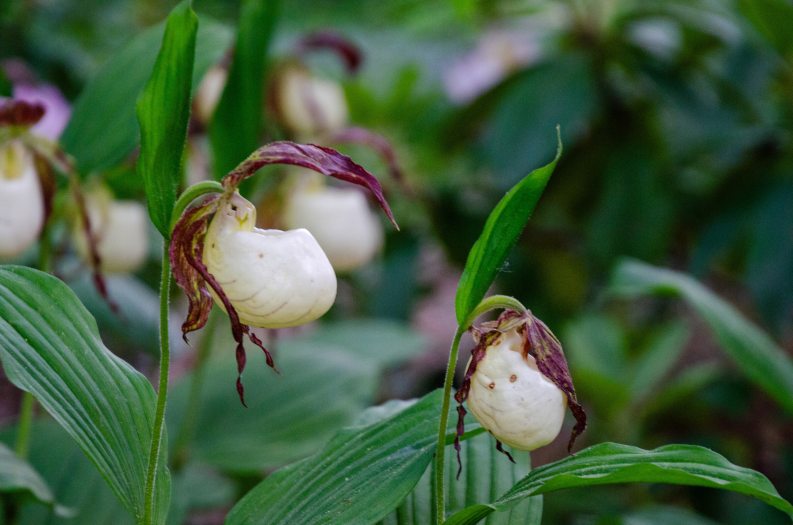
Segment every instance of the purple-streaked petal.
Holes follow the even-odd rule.
[[[242,323],[236,310],[229,300],[224,290],[207,268],[203,261],[204,242],[210,221],[217,210],[220,195],[214,194],[203,198],[199,204],[187,209],[177,222],[173,229],[169,253],[174,279],[187,296],[189,301],[188,314],[182,326],[183,339],[190,332],[202,328],[206,323],[214,301],[209,291],[210,287],[222,303],[230,319],[233,338],[236,344],[235,352],[238,374],[236,381],[236,389],[242,404],[247,407],[244,398],[244,389],[241,377],[247,361],[244,349],[244,336],[248,336],[251,342],[263,350],[268,366],[275,369],[273,357],[247,324]]]
[[[335,53],[343,62],[348,72],[352,74],[358,70],[363,60],[363,54],[359,47],[350,40],[339,33],[327,30],[313,32],[306,35],[296,44],[296,52],[300,57],[309,51],[322,50],[329,50]]]
[[[44,115],[46,110],[43,104],[37,103],[33,103],[21,100],[11,99],[0,99],[0,126],[31,126],[40,121]]]
[[[568,443],[568,452],[570,452],[577,437],[585,430],[587,423],[587,417],[582,405],[578,402],[568,365],[561,344],[557,338],[543,322],[528,312],[524,332],[525,342],[524,353],[535,358],[539,371],[565,393],[569,407],[576,421]]]
[[[54,141],[58,139],[65,128],[71,116],[71,106],[56,87],[48,84],[15,84],[13,94],[15,99],[43,105],[45,109],[45,115],[31,128],[32,132]]]
[[[238,187],[241,182],[251,176],[264,166],[275,164],[284,164],[298,166],[310,169],[319,173],[365,187],[371,192],[386,215],[395,227],[399,229],[392,212],[384,196],[381,185],[374,176],[347,156],[331,148],[324,147],[311,144],[299,144],[288,141],[278,141],[266,145],[258,149],[226,176],[222,181],[223,185],[227,190],[232,191]]]
[[[381,135],[361,127],[348,127],[337,132],[331,137],[331,141],[335,144],[358,144],[366,146],[377,152],[389,168],[390,175],[404,190],[409,191],[405,180],[396,158],[396,155],[392,146],[388,139]]]

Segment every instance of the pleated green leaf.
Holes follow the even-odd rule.
[[[161,23],[149,28],[134,38],[105,64],[88,83],[75,103],[70,121],[61,138],[62,145],[77,161],[78,169],[83,174],[112,167],[125,159],[136,147],[139,137],[139,130],[135,112],[135,104],[152,71],[162,40],[165,25]],[[203,16],[197,35],[195,66],[192,82],[194,89],[207,69],[219,61],[230,44],[232,33],[226,26]]]
[[[213,116],[210,127],[210,138],[214,154],[213,168],[216,178],[220,178],[230,171],[260,146],[263,112],[262,85],[264,78],[267,53],[274,33],[280,1],[276,0],[246,0],[242,3],[233,61],[229,73],[227,84]]]
[[[29,391],[77,443],[99,471],[126,509],[139,520],[143,516],[144,490],[155,403],[155,392],[146,378],[108,350],[101,341],[95,321],[66,285],[53,276],[26,267],[4,266],[0,268],[0,360],[10,381],[22,390]],[[170,497],[170,477],[163,459],[157,480],[158,491],[155,500],[157,522],[163,524]]]
[[[279,343],[276,362],[281,373],[277,374],[265,365],[261,351],[249,351],[248,364],[243,377],[246,387],[247,408],[239,403],[234,384],[236,376],[236,363],[233,357],[233,342],[228,343],[228,353],[208,362],[201,394],[200,410],[189,447],[190,459],[230,472],[255,475],[265,470],[282,466],[315,453],[342,427],[350,423],[363,409],[374,401],[380,370],[373,365],[349,354],[333,344],[306,344],[287,340]],[[168,422],[173,437],[180,427],[193,378],[192,373],[177,385],[169,399]]]
[[[29,503],[21,505],[17,517],[17,525],[75,525],[88,522],[97,524],[130,525],[134,523],[133,518],[116,497],[102,477],[76,444],[60,426],[49,417],[40,417],[34,421],[30,438],[29,460],[46,481],[60,504],[68,509],[68,514],[58,513],[56,509],[38,504]],[[14,428],[0,430],[0,441],[10,442],[16,432]]]
[[[190,113],[190,97],[195,51],[198,20],[188,0],[174,8],[168,18],[161,48],[152,73],[136,106],[141,135],[141,148],[137,170],[143,181],[151,220],[165,238],[169,238],[171,217],[181,179],[181,165]]]
[[[479,522],[493,512],[505,510],[528,497],[564,489],[599,485],[633,483],[663,483],[709,487],[733,491],[754,497],[786,513],[793,519],[793,506],[780,496],[769,480],[758,472],[732,464],[722,456],[706,448],[689,445],[670,445],[651,450],[613,443],[603,443],[588,448],[564,459],[535,469],[503,495],[489,504],[471,506],[453,515],[446,521],[446,525],[471,525]]]
[[[409,406],[391,404],[384,412],[389,416],[381,420],[382,411],[367,414],[365,418],[339,432],[322,450],[300,462],[280,470],[268,477],[244,497],[231,511],[227,518],[226,525],[255,524],[324,524],[367,525],[381,520],[409,494],[424,473],[431,459],[437,435],[437,415],[441,400],[441,391],[435,391]],[[392,414],[395,405],[402,409]]]
[[[531,172],[506,193],[490,214],[482,232],[469,253],[458,287],[455,302],[455,307],[458,324],[462,325],[484,297],[512,248],[517,241],[546,186],[562,153],[561,138],[557,127],[557,150],[555,158],[548,164]]]
[[[13,451],[4,444],[0,443],[0,493],[24,493],[29,494],[40,502],[50,506],[55,506],[55,500],[52,491],[36,470],[26,461],[17,456]]]
[[[733,307],[688,275],[670,270],[654,267],[631,259],[620,263],[612,277],[609,290],[615,295],[632,296],[653,294],[681,297],[692,306],[711,328],[724,351],[728,353],[745,375],[778,402],[784,409],[793,415],[793,362],[777,344],[759,328],[744,317]]]
[[[516,463],[511,463],[506,456],[496,450],[494,438],[486,433],[482,433],[462,442],[461,456],[463,468],[459,479],[457,479],[458,466],[453,446],[446,446],[446,486],[448,491],[447,506],[448,512],[453,513],[475,504],[494,500],[529,472],[529,453],[511,450]],[[424,525],[435,522],[435,508],[431,500],[432,467],[430,466],[409,496],[390,514],[382,521],[380,525]],[[540,525],[542,513],[542,496],[536,496],[524,500],[506,511],[492,514],[485,521],[486,525]]]

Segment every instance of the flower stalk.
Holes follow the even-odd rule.
[[[165,411],[167,399],[168,380],[170,360],[170,348],[168,319],[170,298],[170,275],[169,242],[164,240],[163,245],[162,268],[160,286],[160,327],[159,331],[160,347],[160,366],[157,398],[148,465],[144,498],[144,514],[143,521],[144,525],[151,525],[153,521],[153,507],[156,490],[156,475],[158,470],[161,453]]]

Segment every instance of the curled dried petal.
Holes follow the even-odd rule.
[[[383,136],[361,127],[349,127],[341,130],[336,133],[331,137],[331,141],[335,144],[358,144],[367,146],[379,154],[388,167],[391,177],[400,185],[402,189],[410,193],[411,191],[404,178],[403,173],[397,161],[395,152],[389,140]]]
[[[371,192],[386,215],[395,227],[399,229],[392,212],[384,196],[381,185],[374,176],[347,156],[333,149],[311,144],[299,144],[287,141],[278,141],[266,145],[258,149],[226,176],[222,181],[223,185],[229,192],[233,192],[243,180],[247,179],[264,166],[274,164],[283,164],[304,167],[325,175],[329,176],[367,188]]]

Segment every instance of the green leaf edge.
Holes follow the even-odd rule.
[[[140,129],[140,157],[137,164],[137,170],[143,181],[146,194],[149,213],[152,221],[164,238],[170,238],[171,215],[177,199],[177,192],[181,179],[181,167],[188,126],[198,24],[198,18],[191,6],[191,0],[185,0],[172,10],[168,17],[160,49],[152,73],[143,90],[136,105],[136,113]],[[168,83],[173,80],[175,65],[168,59],[175,54],[188,60],[181,66],[183,71],[175,75],[181,78],[181,85],[173,87]],[[152,139],[162,138],[161,133],[151,137],[147,129],[166,125],[172,132],[166,140],[161,140],[157,143],[151,143]],[[173,113],[166,115],[162,109],[163,102],[170,102],[166,97],[166,91],[176,89],[176,104],[168,104]],[[175,152],[171,147],[176,140],[182,146]],[[178,35],[184,31],[187,35]]]
[[[561,156],[563,149],[559,126],[556,126],[557,150],[554,159],[548,164],[532,171],[505,194],[488,217],[482,232],[470,251],[458,285],[455,301],[456,318],[460,327],[466,322],[472,312],[484,297],[497,274],[498,270],[517,241],[531,216]],[[509,212],[514,214],[519,213],[521,221],[507,224],[513,231],[507,232],[508,242],[494,248],[492,239],[505,237],[503,218]],[[518,204],[525,205],[522,209],[518,208]]]
[[[536,468],[493,503],[476,505],[463,509],[448,518],[443,525],[470,525],[476,523],[493,512],[505,510],[524,498],[563,489],[600,485],[630,483],[662,483],[719,488],[752,496],[785,513],[793,520],[793,505],[781,497],[769,480],[759,472],[735,465],[719,454],[707,448],[693,445],[667,445],[651,450],[615,443],[608,442],[592,446],[562,460]],[[696,473],[684,470],[677,465],[684,465],[690,468],[714,467],[750,476],[753,482],[716,479],[705,473]],[[610,466],[606,461],[622,455],[633,462],[624,466]],[[668,476],[689,476],[686,480],[667,481]],[[581,460],[591,459],[591,465],[580,465]]]

